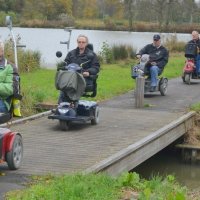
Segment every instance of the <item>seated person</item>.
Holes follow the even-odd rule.
[[[10,111],[11,105],[12,96],[17,96],[19,93],[19,77],[17,68],[4,58],[4,44],[1,40],[0,42],[0,113],[6,113]]]
[[[200,42],[199,35],[198,31],[192,31],[192,40],[189,41],[188,44],[190,43],[192,44],[196,44],[197,48],[196,54],[197,53],[194,59],[195,59],[196,73],[196,75],[200,77]]]
[[[156,87],[158,83],[157,79],[158,77],[162,72],[165,66],[168,62],[168,59],[169,55],[167,49],[163,46],[161,44],[161,39],[160,35],[157,34],[153,36],[153,43],[147,45],[138,52],[136,57],[140,59],[143,54],[148,54],[150,59],[149,64],[147,64],[145,73],[150,74],[151,82],[151,87],[150,91],[153,92],[156,90]]]
[[[88,47],[88,40],[87,36],[83,35],[79,35],[77,39],[77,48],[73,50],[68,53],[65,59],[65,64],[68,65],[72,63],[75,63],[79,65],[83,64],[82,67],[83,68],[83,72],[82,74],[86,81],[87,83],[87,78],[91,75],[97,75],[97,72],[98,74],[100,68],[100,64],[98,60],[97,55],[89,48]],[[58,103],[60,103],[68,100],[65,97],[63,92],[61,92],[59,98]],[[91,55],[92,53],[92,57],[91,59]],[[92,60],[89,62],[87,61]],[[59,67],[58,71],[60,69]],[[84,64],[82,63],[86,63]]]

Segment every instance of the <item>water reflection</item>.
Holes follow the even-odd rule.
[[[133,171],[135,171],[141,175],[141,177],[149,179],[152,175],[158,175],[165,176],[170,174],[175,176],[178,181],[183,185],[186,186],[191,189],[200,189],[200,172],[199,167],[200,169],[200,164],[198,163],[194,164],[186,163],[182,162],[181,157],[181,152],[179,151],[173,151],[168,149],[168,150],[165,149],[151,158],[146,161],[139,166],[134,169]]]

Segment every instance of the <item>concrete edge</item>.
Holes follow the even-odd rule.
[[[22,118],[15,120],[12,121],[12,120],[6,123],[0,125],[0,127],[4,128],[5,127],[11,127],[9,126],[14,125],[22,123],[33,120],[46,116],[50,115],[52,113],[50,109],[49,111],[47,111],[37,114],[33,115],[28,117]]]
[[[109,157],[90,167],[83,171],[83,173],[96,173],[100,171],[103,171],[103,169],[107,168],[114,163],[115,163],[125,157],[132,153],[138,149],[152,141],[156,140],[158,138],[162,135],[165,135],[170,130],[178,126],[186,121],[191,118],[195,116],[196,112],[192,111],[188,113],[187,113],[175,120],[161,128],[156,131],[151,133],[151,134],[137,142],[123,149]]]

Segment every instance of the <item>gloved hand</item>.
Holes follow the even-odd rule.
[[[64,70],[65,66],[65,63],[63,62],[61,62],[57,64],[57,71],[62,70]]]

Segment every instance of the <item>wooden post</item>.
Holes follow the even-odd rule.
[[[135,97],[135,107],[138,108],[143,108],[144,106],[144,86],[145,78],[141,76],[139,76],[136,78],[136,82]]]

